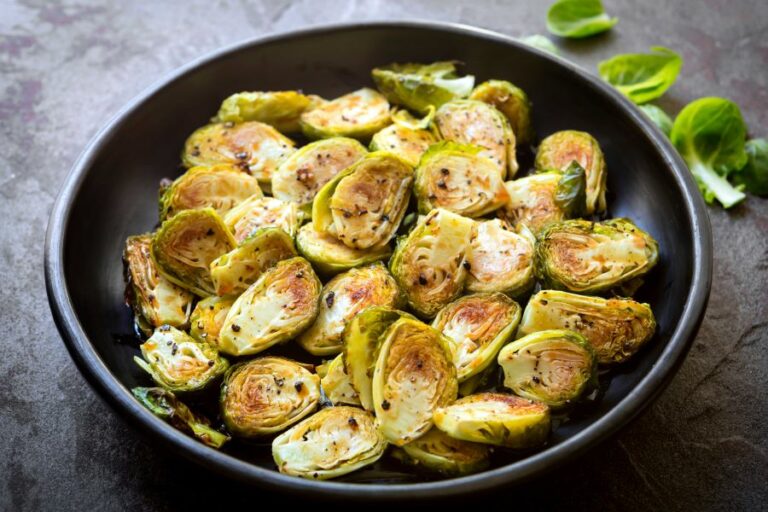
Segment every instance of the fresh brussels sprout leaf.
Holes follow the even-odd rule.
[[[401,302],[401,293],[396,282],[387,269],[382,263],[378,262],[369,265],[352,269],[331,279],[323,288],[320,299],[318,316],[312,326],[297,338],[298,343],[312,355],[322,356],[340,353],[343,347],[343,333],[345,325],[362,310],[372,306],[398,307]]]
[[[417,198],[419,212],[425,214],[436,208],[442,208],[467,217],[480,217],[502,207],[508,201],[508,194],[496,164],[487,158],[480,155],[482,148],[450,142],[441,142],[430,147],[422,157],[415,171],[415,181],[414,192]]]
[[[317,367],[317,372],[321,379],[321,387],[326,397],[334,405],[344,404],[357,406],[361,405],[359,395],[352,385],[349,376],[347,375],[342,353],[333,359]]]
[[[274,345],[291,339],[300,333],[312,323],[317,315],[321,284],[309,263],[301,257],[297,257],[281,261],[265,272],[236,300],[226,317],[219,336],[220,349],[225,353],[237,356],[255,354],[261,352]]]
[[[268,228],[279,228],[291,237],[295,236],[303,217],[296,203],[283,201],[270,197],[262,197],[255,194],[226,213],[223,219],[225,224],[233,235],[236,242],[241,243],[254,234],[257,230]]]
[[[546,404],[503,393],[480,393],[462,398],[451,404],[437,409],[434,415],[434,420],[436,427],[455,439],[520,449],[537,447],[545,443],[550,431],[550,410]]]
[[[140,347],[143,359],[135,356],[134,361],[153,378],[157,384],[173,392],[190,392],[199,391],[211,386],[222,376],[229,366],[228,361],[220,356],[214,346],[199,342],[184,332],[169,326],[161,326],[155,330],[155,333]]]
[[[748,158],[747,163],[741,171],[735,174],[735,182],[743,186],[748,191],[759,196],[768,196],[768,140],[764,139],[752,139],[746,143],[745,148]]]
[[[320,399],[319,377],[294,361],[279,357],[261,357],[235,365],[227,372],[221,388],[220,403],[221,416],[228,431],[238,437],[251,438],[273,434],[284,430],[313,412],[316,408]]]
[[[302,113],[315,107],[323,102],[322,98],[305,95],[297,91],[259,91],[255,92],[242,92],[231,95],[223,101],[214,122],[229,122],[240,123],[248,121],[256,121],[270,125],[279,131],[285,133],[291,133],[300,131],[299,119]]]
[[[402,106],[423,114],[428,114],[430,107],[436,108],[452,100],[465,97],[469,95],[474,85],[474,76],[470,75],[458,77],[456,73],[456,63],[449,61],[426,64],[411,63],[401,64],[393,64],[373,69],[372,77],[377,87],[387,98],[391,103]]]
[[[536,169],[540,171],[556,170],[565,171],[575,161],[584,169],[586,182],[586,202],[585,211],[587,215],[604,212],[607,207],[605,196],[606,192],[607,172],[603,153],[597,141],[589,133],[572,130],[567,130],[554,133],[543,140],[539,147],[535,162]]]
[[[505,346],[498,355],[498,362],[504,372],[504,386],[512,390],[516,395],[544,403],[553,408],[561,408],[572,404],[597,385],[597,360],[593,349],[582,335],[569,330],[545,330],[527,335]]]
[[[219,333],[226,317],[235,299],[231,297],[224,297],[212,296],[199,301],[193,310],[190,322],[190,334],[195,340],[212,345],[218,348],[219,344]]]
[[[618,22],[618,18],[611,18],[605,12],[601,0],[557,0],[550,8],[547,14],[547,28],[549,32],[560,37],[575,38],[583,38],[595,35],[609,30]]]
[[[435,329],[415,319],[403,318],[390,325],[383,335],[374,371],[372,384],[374,409],[383,435],[393,445],[402,446],[426,433],[433,425],[432,417],[435,410],[452,402],[457,396],[458,384],[449,341]]]
[[[426,318],[433,318],[440,309],[458,297],[463,290],[467,275],[465,262],[475,228],[475,221],[442,209],[436,209],[421,218],[409,234],[398,241],[397,247],[389,263],[391,272],[404,292],[411,308],[418,314]]]
[[[352,249],[331,235],[316,231],[311,221],[300,228],[296,238],[296,245],[300,254],[310,262],[322,275],[331,276],[355,267],[380,260],[385,260],[392,252],[389,244],[367,250]]]
[[[415,440],[393,451],[393,456],[403,463],[418,469],[424,469],[450,476],[458,476],[478,472],[488,467],[489,463],[490,450],[487,445],[464,441],[452,438],[437,428],[433,428],[427,433]]]
[[[580,217],[585,215],[586,205],[586,172],[577,161],[572,161],[570,165],[563,171],[555,190],[554,201],[566,218]]]
[[[678,115],[674,122],[670,136],[672,142],[691,170],[706,201],[711,204],[716,198],[725,208],[729,208],[744,200],[745,194],[730,184],[727,179],[732,172],[742,169],[748,160],[745,143],[747,129],[738,106],[730,100],[714,97],[709,97],[696,100],[688,104]]]
[[[488,158],[498,165],[502,179],[514,176],[518,169],[515,150],[516,146],[516,136],[504,114],[491,105],[482,101],[472,100],[454,100],[441,106],[438,110],[435,117],[435,123],[443,139],[464,144],[476,145],[485,148],[478,155]]]
[[[420,119],[413,116],[408,110],[395,108],[391,113],[391,117],[393,124],[413,130],[428,130],[432,125],[436,111],[435,106],[431,105],[427,109],[426,114]]]
[[[323,409],[274,439],[272,446],[272,452],[275,463],[281,473],[311,479],[324,480],[344,475],[376,462],[384,453],[387,443],[378,430],[376,420],[372,414],[355,407],[340,406]]]
[[[171,218],[165,221],[153,237],[151,245],[151,256],[161,274],[170,281],[202,297],[214,294],[215,290],[210,276],[210,263],[235,247],[235,240],[216,212],[210,206],[202,209],[181,211]]]
[[[521,308],[517,303],[501,293],[477,293],[464,296],[449,304],[439,312],[431,325],[451,341],[453,360],[457,370],[457,378],[460,383],[480,373],[492,365],[499,351],[513,336],[520,320]]]
[[[339,136],[365,140],[391,123],[388,100],[372,88],[363,88],[322,104],[313,109],[302,114],[300,122],[303,133],[308,138],[313,140]]]
[[[531,115],[532,105],[525,92],[508,81],[498,80],[489,80],[477,86],[468,98],[488,103],[498,109],[508,120],[516,139],[518,145],[530,144],[534,137]]]
[[[286,232],[278,228],[263,228],[258,230],[234,249],[213,261],[210,266],[211,277],[217,295],[239,295],[258,279],[265,271],[274,266],[277,262],[297,256],[292,239]]]
[[[560,55],[560,52],[557,46],[548,38],[542,35],[538,34],[534,34],[529,36],[523,37],[520,41],[528,45],[541,50],[545,51],[554,55]]]
[[[300,206],[311,210],[311,204],[317,192],[340,172],[364,157],[367,153],[366,149],[357,140],[344,137],[333,137],[307,144],[283,162],[272,177],[272,192],[274,197],[283,201],[296,203]]]
[[[654,267],[658,260],[658,244],[650,235],[639,228],[628,219],[619,218],[601,222],[592,222],[584,220],[570,220],[550,225],[540,234],[536,246],[535,266],[537,275],[544,287],[582,293],[593,294],[606,291],[630,280],[644,275]]]
[[[150,388],[144,387],[136,387],[131,390],[135,398],[155,415],[170,424],[175,428],[185,433],[190,434],[208,446],[219,449],[230,439],[227,435],[212,428],[207,418],[194,413],[171,392],[165,389],[157,387]]]
[[[333,235],[351,249],[377,249],[387,244],[395,234],[408,206],[413,178],[412,168],[405,162],[391,153],[383,152],[376,152],[368,155],[338,175],[324,186],[317,195],[313,204],[312,219],[315,230]]]
[[[652,53],[644,54],[621,54],[600,62],[598,68],[600,76],[636,104],[643,104],[661,97],[675,82],[683,64],[683,60],[680,55],[667,48],[657,46],[650,49]]]
[[[650,104],[639,105],[640,110],[668,137],[670,136],[673,124],[672,120],[666,112],[657,106]]]
[[[605,365],[624,362],[636,353],[653,336],[656,326],[655,319],[649,305],[624,298],[605,299],[598,297],[590,297],[556,290],[543,290],[531,297],[524,312],[518,335],[523,336],[540,331],[552,329],[568,329],[583,335],[595,351],[598,363]]]
[[[505,206],[497,212],[498,216],[512,226],[518,227],[524,225],[535,234],[548,225],[565,219],[566,213],[555,200],[563,175],[558,171],[549,171],[535,174],[509,181],[505,184],[509,198]]]
[[[398,123],[394,123],[375,134],[372,139],[370,147],[372,151],[387,151],[396,155],[413,167],[417,166],[422,156],[432,144],[434,144],[438,141],[431,131],[424,129],[406,127]]]

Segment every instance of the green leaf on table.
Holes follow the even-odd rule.
[[[673,123],[672,119],[662,109],[655,105],[649,104],[639,106],[640,110],[644,112],[649,119],[669,138],[672,129]]]
[[[601,77],[616,88],[636,104],[642,104],[660,97],[674,84],[683,65],[683,60],[680,55],[669,49],[657,46],[651,48],[652,53],[644,54],[621,54],[599,63],[598,70]]]
[[[611,18],[605,12],[600,0],[557,0],[550,8],[547,14],[547,27],[550,32],[558,36],[572,38],[583,38],[598,34],[608,30],[618,22],[618,18]]]
[[[744,147],[748,157],[747,162],[743,169],[734,175],[734,180],[738,185],[743,185],[746,190],[758,196],[768,196],[768,140],[763,138],[749,140]]]
[[[542,35],[536,34],[519,39],[524,43],[528,45],[555,55],[559,55],[559,50],[550,39]]]

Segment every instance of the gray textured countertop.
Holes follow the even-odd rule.
[[[148,510],[221,503],[264,504],[264,491],[240,488],[146,443],[94,394],[72,363],[51,319],[45,293],[42,266],[44,233],[50,209],[63,178],[87,141],[124,103],[171,70],[209,51],[250,37],[314,24],[363,19],[437,19],[467,23],[517,36],[546,32],[544,22],[547,2],[373,0],[352,2],[311,1],[69,2],[34,0],[0,0],[0,288],[3,356],[0,360],[0,504],[1,510]],[[768,201],[750,197],[747,203],[729,212],[711,208],[715,248],[713,293],[701,331],[678,375],[660,399],[626,430],[579,461],[554,473],[552,477],[500,495],[511,507],[539,505],[600,510],[759,509],[768,503],[768,303]],[[605,0],[608,10],[621,20],[611,33],[582,42],[559,42],[564,56],[594,72],[596,62],[616,53],[645,50],[652,45],[666,45],[684,54],[686,62],[680,79],[660,103],[673,112],[692,99],[708,95],[726,96],[738,102],[754,135],[768,136],[768,7],[766,0]]]

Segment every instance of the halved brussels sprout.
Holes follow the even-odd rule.
[[[202,390],[212,385],[229,367],[228,361],[220,356],[215,347],[209,344],[199,342],[184,332],[169,326],[160,326],[149,339],[140,346],[143,359],[135,356],[134,361],[153,378],[157,384],[173,392],[190,392]]]
[[[454,439],[438,429],[433,428],[424,435],[392,452],[394,457],[406,464],[451,476],[455,476],[473,473],[484,470],[489,464],[490,449],[487,445]]]
[[[479,155],[490,159],[497,165],[503,180],[507,175],[511,177],[515,175],[518,169],[515,150],[516,146],[515,136],[505,116],[494,107],[484,102],[472,100],[456,100],[440,106],[435,117],[435,123],[443,139],[460,143],[475,145],[484,148]]]
[[[533,139],[533,129],[531,115],[531,104],[525,92],[508,81],[498,80],[489,80],[477,86],[470,95],[469,99],[485,102],[493,106],[506,116],[515,135],[517,144],[522,145],[531,143]]]
[[[457,369],[457,377],[460,383],[482,372],[493,363],[499,351],[513,336],[520,321],[521,306],[502,293],[477,293],[464,296],[449,304],[439,312],[432,324],[432,326],[450,339],[454,363]]]
[[[340,406],[323,409],[274,439],[272,446],[272,454],[279,471],[285,474],[306,478],[323,480],[345,475],[375,462],[384,454],[387,444],[377,428],[376,419],[370,413],[355,407]]]
[[[479,155],[483,151],[480,147],[448,142],[442,142],[430,147],[423,156],[415,172],[416,179],[414,189],[418,202],[419,212],[425,214],[435,208],[443,208],[466,217],[480,217],[505,205],[509,197],[497,165],[487,158]]]
[[[628,219],[619,218],[601,222],[592,222],[584,220],[571,220],[553,224],[543,230],[536,245],[536,272],[544,287],[584,293],[599,293],[646,274],[658,261],[658,244],[650,235],[636,226]]]
[[[227,374],[222,385],[220,399],[221,416],[227,429],[234,435],[246,438],[252,438],[277,433],[289,427],[314,411],[320,401],[319,377],[294,361],[279,357],[261,357],[233,366]]]
[[[261,196],[262,192],[256,179],[252,176],[229,164],[221,164],[210,167],[193,167],[180,176],[168,187],[163,190],[160,196],[159,206],[161,221],[183,210],[210,207],[214,208],[219,215],[223,215],[238,204],[253,195]]]
[[[378,262],[367,266],[352,269],[331,279],[322,289],[318,315],[312,326],[297,338],[298,343],[311,354],[321,356],[339,353],[343,347],[343,333],[345,325],[362,310],[372,306],[398,307],[401,302],[401,293],[393,277],[382,263]]]
[[[296,245],[300,254],[312,263],[315,268],[322,274],[328,276],[336,274],[364,264],[386,259],[393,252],[388,244],[380,247],[367,250],[352,249],[331,235],[316,231],[311,221],[300,228],[296,238]]]
[[[339,136],[360,139],[367,139],[390,123],[389,104],[384,96],[369,88],[363,88],[322,104],[313,109],[302,114],[300,122],[304,135],[310,139],[319,139]]]
[[[458,297],[463,290],[467,275],[467,267],[465,258],[468,252],[475,225],[475,221],[442,209],[435,209],[420,220],[408,236],[400,239],[390,262],[390,268],[400,287],[405,293],[410,305],[419,315],[429,318],[434,317],[442,307]]]
[[[475,292],[502,292],[514,297],[518,297],[528,292],[535,284],[534,263],[535,236],[524,226],[518,235],[499,219],[485,221],[479,222],[471,243],[471,248],[466,257],[468,275],[466,284],[467,290]]]
[[[205,166],[220,164],[233,164],[254,176],[265,191],[269,189],[272,174],[279,165],[296,150],[294,142],[269,125],[255,121],[236,123],[228,122],[210,124],[198,129],[187,139],[182,156],[182,161],[186,167]]]
[[[373,306],[364,310],[351,319],[346,325],[343,335],[343,358],[346,372],[354,389],[357,391],[361,404],[366,410],[373,411],[374,407],[372,385],[373,372],[379,352],[381,337],[390,325],[401,318],[415,318],[407,313],[389,308]]]
[[[300,132],[299,119],[302,113],[323,102],[322,98],[310,95],[305,95],[297,91],[257,91],[255,92],[242,92],[231,95],[223,101],[214,121],[239,123],[247,121],[257,121],[271,125],[279,131],[285,133]]]
[[[194,413],[171,392],[159,387],[136,387],[131,390],[133,394],[141,404],[151,411],[154,415],[164,420],[178,430],[192,435],[205,444],[214,448],[219,448],[230,439],[227,435],[212,428],[207,418]]]
[[[212,262],[210,268],[211,276],[217,296],[240,295],[266,271],[280,261],[297,256],[292,239],[286,232],[278,228],[263,228],[258,230],[231,251],[221,256]]]
[[[566,170],[574,160],[583,168],[586,174],[586,214],[590,215],[594,213],[604,212],[607,207],[605,196],[606,192],[607,172],[603,153],[596,139],[586,132],[568,130],[554,133],[543,140],[539,146],[535,161],[536,168],[542,170]]]
[[[413,170],[409,165],[394,155],[384,152],[376,152],[370,154],[339,174],[322,188],[314,200],[312,214],[314,227],[317,231],[330,233],[352,249],[363,249],[378,248],[387,244],[396,232],[408,206],[413,178]]]
[[[202,297],[211,295],[215,292],[210,273],[210,262],[233,249],[236,244],[231,234],[213,208],[208,208],[182,211],[165,221],[153,237],[151,245],[151,256],[161,274],[170,281]]]
[[[427,113],[430,107],[438,107],[447,102],[459,98],[468,97],[474,85],[474,76],[470,75],[458,77],[456,73],[456,62],[444,61],[430,64],[409,63],[401,64],[392,64],[372,70],[372,77],[377,87],[387,98],[391,102],[408,108],[423,114]]]
[[[336,358],[317,367],[317,372],[321,379],[321,387],[325,395],[331,403],[335,405],[344,404],[359,406],[361,405],[359,395],[352,385],[349,377],[346,372],[342,354],[339,354]]]
[[[505,346],[498,355],[498,362],[504,372],[504,386],[510,389],[516,394],[522,397],[542,402],[553,408],[560,408],[573,403],[586,392],[597,386],[597,361],[594,351],[583,336],[573,331],[556,329],[536,332],[523,337]]]
[[[624,298],[611,298],[589,297],[561,291],[543,290],[533,296],[525,309],[518,334],[522,336],[538,331],[550,329],[568,329],[583,335],[595,351],[599,364],[610,364],[623,362],[636,353],[646,342],[652,338],[656,328],[656,321],[649,305]]]
[[[373,151],[387,151],[396,155],[413,167],[417,165],[421,157],[431,145],[436,143],[437,139],[429,130],[423,129],[414,129],[396,124],[393,124],[374,134],[369,148]]]
[[[236,356],[256,354],[274,345],[291,339],[308,327],[317,316],[321,285],[310,264],[302,258],[298,257],[281,261],[267,271],[236,300],[226,317],[219,336],[221,351]]]
[[[372,384],[374,408],[383,435],[392,444],[402,446],[426,433],[433,426],[432,415],[436,409],[457,399],[458,384],[449,341],[438,331],[420,321],[408,318],[401,318],[392,324],[383,335],[374,371]]]
[[[462,398],[445,407],[438,408],[435,412],[434,419],[436,427],[452,437],[457,439],[518,449],[533,448],[545,443],[549,435],[551,422],[549,407],[545,404],[503,393],[480,393]]]
[[[241,243],[259,229],[273,227],[280,228],[293,238],[301,225],[302,216],[297,204],[283,201],[270,197],[262,197],[254,195],[227,212],[223,219],[225,224],[232,233],[237,243]]]
[[[151,247],[152,235],[142,235],[132,236],[127,239],[123,257],[126,267],[126,273],[128,281],[128,301],[134,312],[136,325],[145,335],[150,336],[155,327],[165,325],[182,328],[188,324],[194,296],[190,292],[172,283],[161,275],[151,257]]]
[[[233,297],[224,297],[212,296],[199,301],[193,310],[190,322],[190,335],[196,340],[210,344],[216,347],[219,347],[219,335],[221,328],[228,313],[235,300]]]
[[[293,202],[303,207],[311,208],[311,204],[317,192],[340,172],[355,163],[366,155],[367,151],[364,146],[354,139],[343,137],[334,137],[314,142],[303,147],[284,161],[273,175],[272,180],[272,194],[278,199],[288,202]]]

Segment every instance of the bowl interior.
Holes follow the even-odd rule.
[[[679,320],[691,287],[694,235],[683,192],[670,171],[668,163],[650,138],[618,103],[593,84],[550,59],[503,41],[435,27],[371,26],[331,31],[311,32],[244,47],[206,63],[177,78],[146,100],[113,129],[89,167],[75,196],[64,237],[64,273],[74,310],[85,332],[107,367],[126,388],[149,383],[131,358],[137,351],[129,309],[125,306],[121,254],[126,236],[153,230],[157,221],[157,192],[159,180],[180,174],[180,151],[186,137],[215,113],[222,98],[240,90],[300,89],[329,98],[371,84],[370,69],[394,61],[431,61],[452,58],[466,63],[465,72],[474,74],[479,81],[491,78],[507,79],[525,89],[533,102],[534,125],[539,139],[559,129],[576,129],[591,132],[601,144],[607,158],[610,217],[628,216],[658,239],[661,249],[660,263],[643,285],[639,298],[650,303],[659,323],[655,339],[628,365],[613,373],[601,401],[576,415],[556,430],[551,441],[554,446],[582,431],[620,402],[655,365]],[[389,464],[352,474],[346,479],[357,482],[390,481],[408,482],[423,479]],[[233,444],[230,450],[233,455],[266,468],[274,468],[266,447]],[[509,460],[498,459],[497,466]]]

